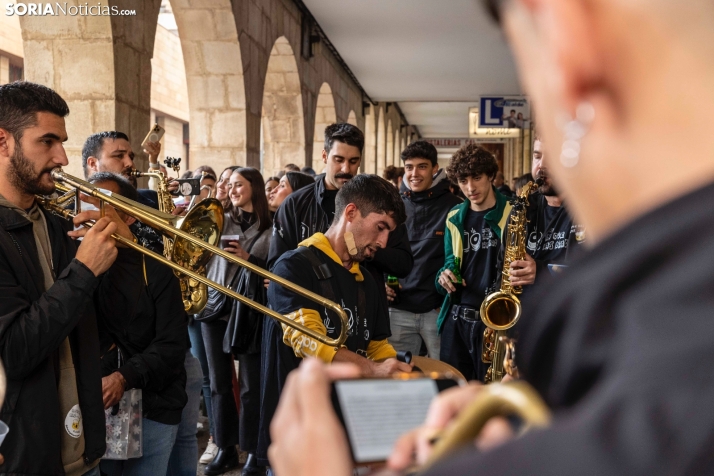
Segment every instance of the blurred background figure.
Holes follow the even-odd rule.
[[[493,182],[494,187],[502,194],[507,197],[513,197],[513,191],[505,182],[503,173],[500,170],[496,175],[496,176]]]
[[[280,181],[280,177],[274,176],[270,176],[265,181],[265,192],[266,198],[270,203],[270,197],[271,193],[274,189],[278,187]],[[271,205],[270,210],[271,214],[277,210],[277,207],[273,208]]]
[[[300,167],[295,164],[291,163],[287,164],[283,167],[283,172],[291,172],[289,171],[295,172],[299,172],[301,171]]]
[[[302,174],[303,173],[311,176],[315,178],[316,174],[315,170],[311,167],[306,166],[301,169]]]
[[[524,186],[529,182],[534,180],[532,173],[527,173],[514,179],[514,190],[516,195],[520,195],[521,190],[523,186]]]
[[[384,178],[392,183],[399,189],[403,178],[404,172],[404,167],[396,167],[392,165],[386,167],[383,173],[383,178]]]

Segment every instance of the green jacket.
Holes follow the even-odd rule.
[[[463,226],[466,214],[471,204],[469,200],[465,201],[451,209],[447,216],[444,238],[445,254],[445,263],[436,276],[435,285],[438,292],[445,296],[437,321],[438,334],[442,334],[443,324],[451,306],[449,295],[439,283],[438,279],[442,272],[447,269],[455,272],[455,258],[459,258],[463,264]],[[512,207],[507,198],[494,188],[496,203],[495,208],[485,215],[485,221],[497,235],[502,240],[502,231],[506,225]]]

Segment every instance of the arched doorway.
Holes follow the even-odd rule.
[[[372,174],[376,173],[377,167],[377,136],[375,110],[374,106],[371,103],[365,111],[365,148],[361,165],[361,171]]]
[[[320,88],[318,96],[315,117],[315,122],[312,161],[312,167],[322,169],[322,154],[324,147],[324,131],[327,126],[337,122],[334,98],[332,91],[328,83],[323,83]]]
[[[305,140],[303,110],[300,81],[294,53],[287,39],[282,35],[273,46],[268,64],[263,95],[261,128],[262,136],[261,159],[261,169],[265,176],[273,175],[280,171],[285,164],[293,163],[301,167],[305,165]]]

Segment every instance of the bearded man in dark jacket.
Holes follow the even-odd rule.
[[[125,306],[112,302],[115,279],[128,283],[127,292],[133,294],[132,283],[140,283],[140,255],[128,249],[118,249],[112,233],[133,240],[131,232],[111,207],[106,207],[106,217],[100,217],[99,211],[85,211],[74,219],[75,224],[96,219],[94,228],[67,232],[68,223],[50,214],[38,202],[36,195],[50,195],[56,188],[49,172],[69,163],[62,143],[67,140],[64,117],[70,112],[66,102],[50,88],[27,82],[14,82],[0,87],[0,249],[0,352],[7,374],[7,392],[0,416],[10,429],[1,449],[6,460],[0,469],[3,474],[99,475],[97,463],[105,450],[105,426],[96,320],[96,311],[115,317],[129,311]],[[71,238],[84,237],[79,247]],[[101,277],[112,266],[112,277]]]
[[[444,263],[444,230],[447,213],[462,200],[450,193],[448,180],[444,171],[439,169],[436,148],[425,140],[419,140],[408,145],[401,154],[405,172],[400,191],[404,203],[407,216],[406,224],[414,260],[414,268],[407,276],[399,281],[399,291],[386,288],[387,298],[390,302],[390,324],[392,336],[388,339],[397,351],[409,351],[418,356],[423,340],[430,358],[438,359],[440,354],[440,337],[437,330],[437,320],[443,299],[434,286],[436,275]]]

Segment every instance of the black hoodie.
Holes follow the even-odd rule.
[[[400,190],[405,206],[407,217],[406,224],[414,260],[414,268],[405,278],[399,280],[401,287],[398,304],[390,307],[414,313],[424,313],[436,309],[441,305],[443,298],[436,290],[434,285],[436,274],[444,263],[444,239],[445,221],[449,211],[462,200],[451,193],[445,171],[441,169],[436,175],[431,188],[422,192],[413,192],[402,182]]]

